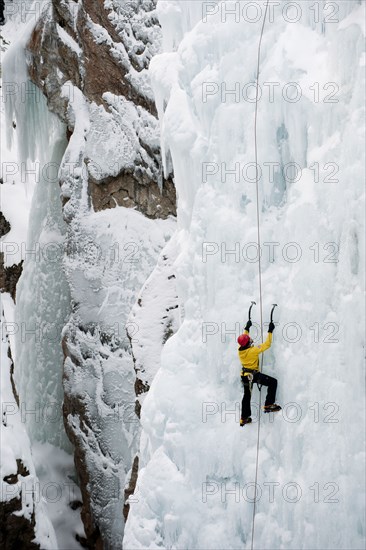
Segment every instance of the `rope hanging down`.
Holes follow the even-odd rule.
[[[261,337],[263,342],[263,319],[262,296],[261,258],[260,249],[261,251],[260,228],[259,193],[258,162],[257,135],[257,121],[258,109],[259,87],[260,60],[262,40],[266,21],[269,2],[269,0],[267,0],[265,10],[261,31],[258,49],[257,69],[256,88],[255,116],[254,123],[254,140],[255,156],[256,178],[256,190],[257,212],[257,228],[258,250],[259,251],[258,258],[259,291],[260,299],[260,310],[261,332]],[[260,430],[261,392],[259,398],[258,421],[257,443],[256,458],[255,481],[255,492],[257,487],[258,469],[259,444]],[[253,550],[256,507],[256,492],[255,496],[253,508],[252,532],[251,543],[251,550]],[[263,360],[263,354],[261,354],[260,371],[262,370]]]

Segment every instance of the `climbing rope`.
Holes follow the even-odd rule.
[[[260,223],[259,198],[258,158],[257,137],[257,121],[258,109],[259,87],[260,59],[262,39],[263,37],[267,14],[269,0],[267,0],[265,10],[261,31],[258,49],[257,69],[256,88],[255,116],[254,123],[254,138],[255,156],[256,178],[256,190],[257,212],[257,229],[258,251],[258,266],[259,284],[260,306],[261,337],[263,343],[263,319],[262,296],[261,256]],[[255,490],[255,495],[253,509],[252,529],[251,546],[251,550],[253,550],[254,541],[255,521],[256,508],[257,490],[258,468],[259,447],[260,433],[260,422],[261,400],[261,391],[259,397],[258,423],[255,478],[255,482],[254,486]],[[261,354],[260,366],[259,370],[262,371],[263,361],[263,354]]]

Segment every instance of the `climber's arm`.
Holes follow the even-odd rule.
[[[263,353],[265,351],[270,348],[272,341],[272,334],[273,333],[269,332],[267,338],[265,342],[264,342],[259,346],[257,346],[257,349],[259,349],[259,353]]]

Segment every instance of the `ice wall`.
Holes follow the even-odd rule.
[[[70,294],[63,267],[65,225],[62,214],[58,176],[58,169],[67,144],[64,125],[48,109],[46,99],[28,78],[24,48],[34,22],[30,22],[29,30],[25,29],[21,39],[8,51],[4,64],[4,81],[8,91],[12,85],[15,92],[7,96],[6,110],[9,144],[15,139],[18,143],[19,157],[18,163],[23,173],[23,184],[33,196],[29,217],[27,240],[16,244],[24,261],[23,272],[17,287],[17,304],[15,312],[16,349],[14,359],[16,363],[15,379],[26,424],[31,440],[48,441],[52,444],[71,449],[64,430],[62,414],[62,375],[63,355],[61,345],[61,333],[70,311]]]
[[[250,299],[259,302],[256,196],[253,171],[254,153],[254,88],[258,45],[264,7],[258,2],[258,18],[246,2],[203,2],[163,1],[158,6],[167,52],[152,59],[151,70],[163,133],[163,146],[171,155],[178,195],[179,254],[175,263],[178,292],[183,301],[185,317],[177,334],[165,344],[160,367],[142,407],[141,470],[125,533],[125,548],[228,549],[251,548],[254,488],[257,495],[253,548],[359,549],[364,547],[364,495],[364,419],[357,414],[364,409],[362,283],[364,260],[364,173],[363,169],[364,7],[360,2],[334,2],[334,13],[323,3],[316,3],[317,14],[308,3],[301,3],[301,13],[281,2],[267,23],[263,39],[260,80],[262,92],[258,114],[258,160],[261,171],[259,193],[264,321],[273,302],[278,303],[273,347],[264,358],[264,371],[279,379],[278,401],[283,405],[283,413],[261,417],[257,487],[254,483],[257,439],[258,392],[253,390],[253,425],[242,430],[238,426],[241,395],[236,339],[244,324]],[[252,334],[259,341],[260,312],[256,307]],[[239,18],[225,14],[239,5]]]
[[[17,325],[16,344],[16,373],[15,377],[31,439],[46,441],[58,446],[71,449],[63,427],[62,406],[63,397],[62,378],[63,353],[61,346],[61,333],[70,311],[70,294],[63,267],[65,226],[62,216],[60,193],[57,174],[59,165],[66,146],[66,140],[61,138],[59,132],[48,129],[51,146],[49,163],[42,162],[42,167],[49,166],[46,173],[43,169],[33,196],[24,267],[17,289],[17,302],[15,320]]]
[[[2,419],[0,427],[1,445],[1,470],[0,511],[2,519],[0,531],[0,538],[4,548],[13,545],[14,541],[29,548],[43,548],[51,550],[57,548],[57,542],[55,532],[47,514],[45,502],[41,497],[39,489],[39,480],[37,476],[31,451],[31,444],[19,411],[19,404],[14,393],[12,374],[12,361],[9,353],[10,343],[6,333],[6,327],[11,325],[12,304],[9,298],[1,295],[1,318],[2,336],[0,344],[1,370],[1,391]],[[8,316],[5,322],[4,312],[5,304]]]

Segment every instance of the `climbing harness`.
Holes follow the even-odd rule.
[[[261,47],[267,15],[269,0],[267,0],[265,10],[261,31],[258,49],[257,69],[256,90],[255,115],[254,124],[254,138],[255,156],[256,178],[256,190],[257,212],[257,226],[258,248],[259,251],[261,243],[260,238],[259,205],[259,188],[258,165],[257,131],[258,100],[259,96],[259,83],[260,61]],[[261,334],[263,342],[263,322],[262,291],[261,268],[261,256],[259,252],[258,263],[260,303]],[[258,420],[257,443],[256,457],[255,480],[255,491],[257,487],[258,471],[259,443],[260,429],[261,391],[259,397],[259,415]],[[256,500],[258,500],[255,497],[253,507],[252,529],[251,546],[251,550],[253,550],[255,526]],[[263,359],[263,355],[262,353],[259,367],[259,371],[262,371]]]

